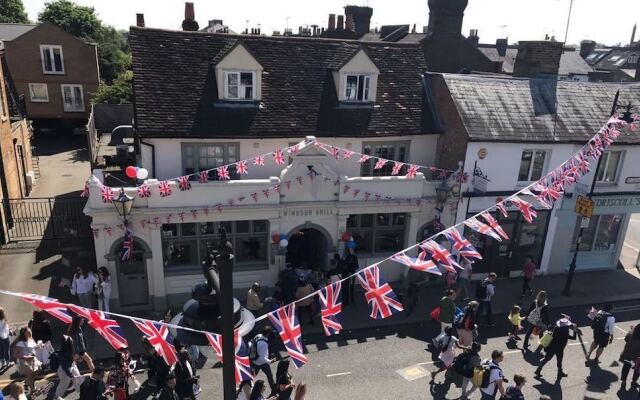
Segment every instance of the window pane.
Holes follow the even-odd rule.
[[[196,234],[196,224],[194,223],[184,223],[180,224],[181,229],[181,233],[183,237],[186,236],[195,236]]]
[[[263,220],[259,220],[261,221],[253,221],[253,232],[256,233],[263,233],[267,232],[267,221]]]
[[[374,215],[375,214],[364,214],[360,215],[360,227],[373,227]]]
[[[612,151],[609,152],[607,168],[605,174],[604,181],[609,182],[615,182],[619,164],[621,156],[621,151]]]
[[[243,85],[253,86],[253,75],[252,73],[248,73],[242,72],[240,78],[240,83]]]
[[[600,216],[593,216],[590,221],[588,228],[585,228],[583,233],[581,242],[579,247],[579,251],[591,251],[595,235],[596,230]],[[572,249],[575,248],[574,245],[577,239],[578,233],[579,235],[581,217],[576,217],[576,224],[574,232],[574,236],[572,242]]]
[[[266,265],[267,261],[267,247],[266,236],[262,235],[263,236],[239,237],[235,239],[235,254],[237,262],[260,262]]]
[[[518,181],[529,181],[529,172],[531,165],[532,156],[532,152],[530,151],[523,151],[521,159],[521,163],[518,177]]]
[[[55,71],[58,72],[63,72],[62,58],[61,49],[57,48],[53,48],[54,59],[54,63]]]
[[[621,221],[622,221],[623,215],[616,214],[614,215],[604,215],[600,216],[600,221],[593,249],[595,251],[601,251],[614,250],[617,239]]]
[[[373,251],[372,243],[373,233],[371,232],[356,232],[351,234],[356,244],[355,252],[359,253],[372,253]]]
[[[606,151],[601,155],[601,159],[599,167],[597,171],[596,177],[597,181],[603,181],[605,168],[606,168],[608,157],[609,159],[610,152]]]
[[[208,222],[206,223],[200,223],[199,226],[200,231],[200,235],[212,235],[216,233],[216,230],[213,222]]]
[[[403,241],[403,231],[399,230],[395,231],[382,231],[384,232],[376,231],[376,237],[375,252],[383,252],[381,253],[397,251],[402,249]]]
[[[71,109],[73,108],[73,104],[72,93],[71,88],[68,86],[64,86],[63,89],[63,93],[64,103],[65,109]]]
[[[540,179],[542,175],[546,156],[546,152],[542,151],[536,151],[534,160],[532,172],[529,181],[535,181]]]
[[[362,75],[358,77],[358,90],[357,99],[360,101],[364,100],[364,84],[365,86],[364,79],[364,75],[363,77]]]
[[[163,224],[161,229],[163,238],[168,237],[178,237],[177,224]]]
[[[165,265],[199,265],[198,256],[197,242],[195,240],[185,241],[177,241],[169,241],[165,242],[164,257]]]
[[[52,60],[51,55],[49,51],[49,48],[42,48],[42,55],[44,62],[44,70],[48,72],[52,72]]]
[[[237,146],[233,145],[228,145],[227,148],[228,156],[230,157],[234,156],[235,157],[237,153]]]
[[[238,85],[238,75],[235,73],[228,73],[227,77],[229,87]]]
[[[364,86],[364,93],[363,100],[369,100],[370,81],[371,77],[369,76],[365,76],[364,81],[365,81]]]
[[[345,96],[347,100],[356,100],[357,92],[358,77],[355,75],[348,75],[346,79],[346,91]]]
[[[396,213],[392,215],[393,218],[392,225],[397,226],[404,226],[406,218],[404,213]]]
[[[376,225],[377,227],[381,227],[388,226],[390,222],[390,214],[377,214],[377,218]]]
[[[236,233],[249,233],[250,231],[250,221],[238,221],[235,223],[236,229]]]
[[[357,220],[358,216],[356,215],[349,215],[346,223],[347,228],[352,228],[357,227]]]

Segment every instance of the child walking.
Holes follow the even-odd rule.
[[[508,318],[511,324],[511,330],[509,333],[509,340],[515,341],[516,340],[520,340],[522,339],[518,336],[518,332],[523,329],[522,328],[521,322],[525,319],[520,313],[522,308],[518,305],[514,305],[512,308]]]

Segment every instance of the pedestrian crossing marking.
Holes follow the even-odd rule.
[[[411,381],[425,377],[428,375],[428,371],[419,365],[415,365],[395,371],[406,380]]]

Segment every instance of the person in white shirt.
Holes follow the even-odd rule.
[[[11,365],[10,350],[10,328],[9,324],[4,308],[0,307],[0,369]]]
[[[36,343],[33,339],[31,331],[28,327],[25,327],[20,330],[20,333],[17,339],[16,349],[16,357],[18,361],[18,372],[25,376],[25,386],[32,391],[35,389],[35,381],[36,375],[41,365],[40,361],[36,357],[36,350],[43,345]]]
[[[606,304],[595,316],[592,325],[594,340],[591,345],[590,349],[586,356],[586,360],[590,362],[590,357],[593,351],[596,350],[596,354],[594,360],[597,364],[601,355],[605,347],[613,341],[615,325],[615,317],[611,314],[613,310],[613,304]]]
[[[506,392],[504,385],[504,375],[502,370],[499,365],[504,359],[503,352],[500,350],[493,350],[491,356],[491,360],[486,360],[480,365],[488,365],[490,369],[489,368],[490,377],[488,386],[480,389],[481,393],[481,400],[491,400],[495,399],[498,392],[504,396]]]
[[[111,292],[111,288],[112,284],[110,274],[106,267],[103,266],[98,269],[98,277],[99,279],[97,287],[98,291],[98,304],[99,310],[109,312],[109,305]]]
[[[264,304],[261,300],[260,295],[261,288],[259,282],[254,282],[249,290],[247,294],[246,308],[254,314],[254,316],[259,316],[260,312],[264,306]]]
[[[94,308],[95,300],[95,287],[97,284],[97,278],[95,274],[81,267],[78,267],[74,276],[71,286],[71,293],[78,296],[81,307]]]
[[[272,334],[272,328],[268,325],[262,329],[262,333],[253,338],[250,343],[250,351],[249,350],[250,357],[254,352],[255,358],[251,359],[252,369],[255,376],[261,370],[266,376],[272,391],[275,391],[276,386],[270,364],[273,360],[269,358],[269,339]],[[252,351],[251,346],[255,346],[257,351]]]
[[[472,276],[472,263],[468,260],[462,256],[462,261],[461,266],[464,268],[459,272],[457,285],[458,289],[457,298],[462,299],[463,302],[469,299],[469,286]]]

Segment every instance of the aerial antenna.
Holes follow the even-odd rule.
[[[575,0],[570,0],[570,2],[567,20],[565,34],[564,42],[563,47],[563,54],[567,43],[568,35],[570,24],[571,19],[573,2]]]

